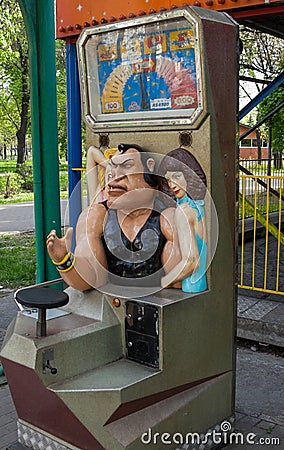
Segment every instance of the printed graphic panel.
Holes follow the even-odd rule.
[[[86,99],[87,110],[85,110],[89,123],[127,120],[129,126],[129,121],[145,119],[156,120],[165,118],[168,122],[171,118],[177,119],[182,118],[192,124],[203,109],[201,81],[201,72],[196,24],[190,23],[185,18],[181,17],[173,21],[169,20],[101,32],[96,34],[89,34],[81,49],[84,65],[82,77]]]

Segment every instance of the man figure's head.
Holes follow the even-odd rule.
[[[106,168],[106,186],[108,202],[108,206],[115,209],[122,208],[130,209],[143,207],[153,200],[155,193],[154,189],[157,185],[157,178],[154,173],[155,165],[155,161],[146,151],[136,144],[118,144],[118,150],[110,160]]]

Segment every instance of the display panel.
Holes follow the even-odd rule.
[[[78,41],[84,116],[87,122],[94,128],[105,126],[143,126],[193,124],[204,108],[201,64],[199,46],[198,24],[185,10],[181,10],[144,18],[133,19],[124,23],[117,23],[85,30]]]

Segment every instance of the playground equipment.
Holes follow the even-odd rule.
[[[42,448],[105,450],[157,448],[192,448],[215,447],[222,442],[213,439],[214,432],[226,432],[232,428],[234,405],[234,339],[235,245],[235,152],[237,83],[237,26],[228,15],[195,7],[186,7],[87,28],[78,39],[80,78],[82,86],[83,114],[88,126],[88,142],[99,147],[104,142],[114,147],[127,140],[147,148],[154,154],[163,155],[179,145],[187,147],[201,165],[207,177],[208,190],[213,200],[206,208],[209,248],[216,246],[215,255],[207,271],[207,289],[196,294],[182,292],[180,288],[156,290],[147,295],[141,286],[134,292],[127,287],[108,283],[106,287],[83,292],[70,288],[66,290],[67,297],[53,298],[55,308],[47,318],[47,325],[36,325],[37,316],[25,310],[19,313],[8,330],[2,350],[1,357],[19,418],[19,445],[36,450]],[[36,290],[18,291],[17,300],[22,304],[42,308],[41,291]],[[214,243],[213,220],[216,207],[219,223],[219,241]],[[43,306],[48,309],[50,305],[47,299]],[[196,443],[190,440],[195,432]]]

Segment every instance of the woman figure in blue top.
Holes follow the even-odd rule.
[[[159,167],[160,183],[160,191],[176,199],[175,223],[178,235],[180,249],[182,257],[181,260],[175,267],[167,268],[167,273],[162,279],[162,287],[176,286],[179,281],[184,292],[193,293],[201,292],[207,289],[206,274],[207,247],[206,238],[206,231],[204,209],[204,200],[206,193],[206,175],[195,157],[187,150],[183,148],[178,148],[165,155],[161,162]]]

